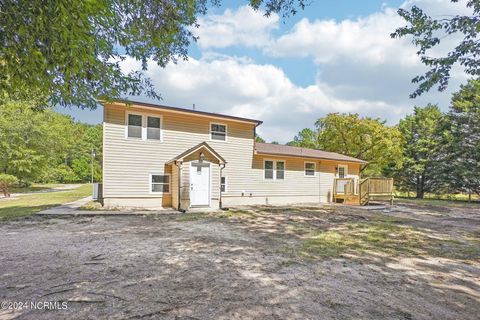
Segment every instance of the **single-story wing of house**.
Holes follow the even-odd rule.
[[[103,202],[106,207],[174,208],[180,210],[188,210],[194,208],[214,208],[242,205],[305,203],[324,203],[333,201],[335,179],[350,178],[358,182],[362,166],[367,163],[363,160],[332,152],[291,146],[255,142],[256,130],[262,121],[234,116],[131,101],[104,102],[103,139]]]

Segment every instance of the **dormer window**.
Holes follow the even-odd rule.
[[[227,139],[227,126],[223,124],[213,123],[211,123],[210,126],[210,140],[222,141],[226,141]]]

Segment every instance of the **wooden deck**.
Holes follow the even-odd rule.
[[[369,204],[371,200],[388,200],[392,205],[394,200],[393,185],[393,178],[370,178],[360,179],[356,185],[354,178],[335,178],[334,183],[333,202],[341,202],[346,204],[367,205]]]

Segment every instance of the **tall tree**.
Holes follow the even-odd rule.
[[[261,136],[257,135],[255,135],[255,142],[261,143],[265,143],[265,141]]]
[[[468,81],[458,92],[453,94],[450,111],[447,115],[447,119],[445,128],[443,148],[443,155],[438,161],[443,165],[443,180],[447,182],[452,191],[463,192],[472,192],[480,195],[480,79]]]
[[[48,109],[41,111],[34,111],[31,107],[36,101],[8,101],[0,106],[0,151],[0,170],[2,173],[14,175],[24,182],[32,181],[36,179],[52,162],[55,163],[57,157],[64,157],[67,153],[75,138],[72,129],[72,125],[73,121],[70,117],[56,113],[52,110]]]
[[[368,165],[365,169],[364,174],[370,176],[381,175],[383,168],[389,165],[400,166],[402,161],[403,139],[400,133],[396,127],[388,127],[383,121],[366,117],[362,118],[357,114],[343,114],[333,113],[319,119],[315,124],[315,130],[307,129],[302,130],[290,144],[293,145],[313,148],[340,153],[368,161]]]
[[[193,27],[198,26],[197,17],[206,13],[209,4],[218,5],[222,0],[179,0],[175,1],[153,0],[96,0],[82,1],[60,0],[0,0],[0,104],[5,94],[18,95],[20,99],[29,99],[21,94],[28,89],[44,95],[45,99],[35,102],[44,106],[47,101],[54,105],[74,105],[84,108],[96,108],[98,99],[115,99],[125,94],[136,95],[143,93],[150,97],[159,98],[149,78],[145,76],[149,59],[163,67],[169,62],[187,58],[187,49],[191,41],[196,40],[192,31]],[[255,9],[264,9],[267,15],[277,11],[285,16],[296,13],[297,8],[305,7],[305,0],[249,0],[249,4]],[[142,70],[124,73],[119,65],[127,56],[141,62]]]
[[[293,141],[292,141],[286,144],[288,145],[302,147],[316,149],[314,148],[318,148],[319,141],[318,140],[318,136],[317,132],[309,128],[304,128],[294,137]]]
[[[92,150],[94,154],[93,160],[94,178],[95,181],[101,181],[102,177],[102,146],[103,142],[102,138],[103,134],[103,129],[102,125],[90,126],[92,125],[81,125],[79,134],[80,138],[74,146],[71,154],[70,154],[68,163],[81,181],[89,181],[91,178]]]
[[[425,107],[415,107],[413,114],[407,116],[399,122],[399,129],[405,139],[404,158],[403,165],[399,170],[395,170],[395,176],[397,183],[406,190],[416,190],[416,194],[417,198],[423,198],[425,192],[430,192],[434,191],[438,188],[439,176],[438,168],[437,164],[439,152],[440,134],[440,125],[444,116],[440,110],[436,105],[428,105]]]
[[[416,97],[429,90],[434,86],[438,85],[439,92],[447,88],[452,66],[458,62],[463,67],[465,72],[470,75],[476,76],[480,76],[480,41],[479,37],[480,27],[480,1],[476,0],[468,0],[465,5],[472,10],[471,15],[452,15],[447,11],[444,15],[430,16],[417,6],[413,6],[410,10],[400,8],[397,13],[407,21],[407,25],[396,30],[396,31],[390,35],[394,38],[398,38],[406,36],[413,36],[413,44],[419,48],[417,54],[421,57],[421,61],[430,68],[424,75],[416,76],[411,82],[418,83],[418,87],[411,95],[412,98]],[[448,36],[458,35],[461,39],[454,48],[450,48],[446,56],[442,56],[438,57],[431,53],[432,49],[439,46],[442,40]],[[451,2],[458,2],[458,0],[451,0]]]

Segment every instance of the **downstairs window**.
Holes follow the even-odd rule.
[[[170,193],[170,176],[168,175],[160,175],[152,174],[151,177],[151,192],[154,193]]]

